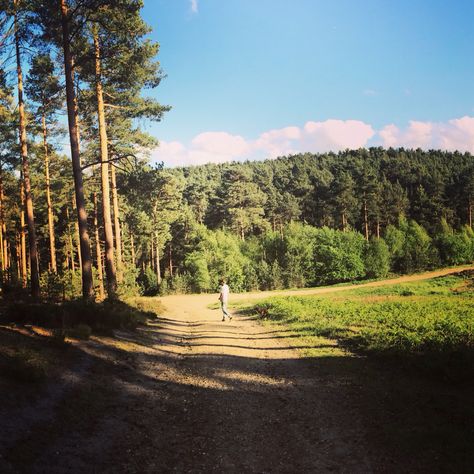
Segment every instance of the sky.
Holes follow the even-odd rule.
[[[300,152],[322,152],[370,146],[455,149],[474,152],[474,29],[471,24],[474,17],[474,2],[469,0],[146,0],[142,16],[152,29],[151,38],[160,44],[159,60],[166,77],[151,94],[161,102],[173,106],[160,123],[143,123],[145,129],[160,140],[160,146],[152,152],[152,160],[164,162],[166,166],[196,165],[211,162],[270,158]]]

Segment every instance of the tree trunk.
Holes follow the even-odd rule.
[[[82,273],[82,267],[81,246],[81,242],[79,226],[77,219],[74,223],[75,233],[75,239],[77,247],[77,251],[79,267],[79,268]],[[72,199],[72,209],[77,211],[75,196],[73,194]]]
[[[159,244],[158,235],[156,235],[156,253],[155,251],[156,257],[156,265],[157,283],[160,284],[161,284],[162,278],[161,276],[160,259]]]
[[[46,117],[43,110],[42,120],[43,136],[44,160],[46,183],[47,215],[48,213],[48,223],[50,246],[50,254],[51,270],[55,273],[57,273],[56,251],[55,246],[54,218],[53,214],[51,197],[50,186],[49,161],[48,147],[47,140],[47,136]]]
[[[16,237],[16,243],[17,263],[17,275],[19,281],[21,278],[21,239],[20,235],[17,234]]]
[[[153,237],[152,235],[151,242],[151,266],[152,270],[156,272],[155,263],[154,243]]]
[[[102,203],[105,243],[105,253],[107,284],[107,292],[109,298],[115,298],[117,289],[116,268],[115,270],[113,233],[110,204],[109,172],[108,153],[108,143],[106,127],[102,85],[100,49],[97,27],[94,27],[93,34],[94,39],[95,57],[96,92],[97,100],[97,107],[99,128],[100,144],[101,172],[102,198]]]
[[[63,48],[66,86],[66,96],[71,153],[77,208],[78,223],[80,238],[82,273],[82,290],[84,299],[93,299],[93,288],[92,265],[89,237],[87,227],[87,216],[85,205],[78,136],[77,118],[75,111],[75,95],[72,58],[70,50],[69,37],[69,26],[68,9],[66,0],[58,0],[61,11]]]
[[[122,246],[121,231],[120,218],[117,187],[116,180],[116,173],[114,165],[111,165],[111,172],[112,196],[113,203],[114,225],[115,237],[115,241],[117,256],[117,278],[118,282],[123,282],[123,263]]]
[[[25,210],[25,202],[24,183],[22,178],[20,178],[20,198],[21,202],[20,217],[20,229],[21,235],[20,239],[21,251],[21,271],[22,287],[25,288],[27,287],[27,280],[28,276],[27,271],[26,241]]]
[[[346,232],[347,224],[345,212],[343,211],[341,215],[342,221],[342,231],[345,232]]]
[[[130,233],[131,254],[132,263],[135,268],[136,266],[136,258],[134,242],[134,237],[132,233]]]
[[[369,239],[369,232],[368,217],[367,206],[367,202],[368,201],[364,200],[364,228],[365,238],[367,242]]]
[[[0,228],[0,236],[1,262],[2,280],[2,282],[4,278],[4,274],[6,267],[6,262],[3,250],[4,248],[4,239],[3,226],[3,222]]]
[[[170,241],[169,246],[169,269],[170,277],[174,276],[173,275],[173,269],[172,252],[172,245]]]
[[[468,218],[469,226],[472,230],[472,204],[471,200],[469,200],[468,207]]]
[[[19,126],[19,137],[21,153],[24,186],[26,210],[26,216],[28,228],[30,266],[31,272],[30,276],[31,282],[31,294],[33,298],[39,298],[40,294],[40,290],[38,266],[38,257],[36,243],[36,235],[33,205],[31,191],[30,174],[28,156],[26,130],[26,116],[23,98],[23,84],[21,60],[20,53],[19,36],[17,18],[17,0],[14,0],[15,15],[14,20],[16,60],[17,64],[18,96]]]
[[[99,296],[102,301],[105,296],[104,291],[102,262],[100,241],[99,237],[98,218],[98,212],[97,193],[95,192],[93,193],[94,207],[94,226],[96,245],[96,257],[98,274],[99,284]]]
[[[6,262],[6,270],[10,269],[9,268],[8,260],[9,262],[8,256],[8,252],[7,243],[8,245],[6,230],[6,224],[3,220],[2,231],[4,237],[3,241],[3,245],[2,249],[4,261]]]
[[[6,239],[5,241],[6,247],[6,265],[8,270],[11,266],[11,261],[12,257],[11,250],[10,241],[9,243]]]
[[[4,277],[4,273],[7,267],[6,253],[4,250],[6,247],[5,219],[4,216],[4,202],[3,179],[3,171],[4,170],[0,169],[0,248],[1,260],[2,280]]]
[[[74,273],[75,271],[75,262],[74,249],[72,233],[70,227],[70,217],[68,207],[66,207],[66,213],[68,225],[68,237],[69,247],[71,262],[71,268]]]

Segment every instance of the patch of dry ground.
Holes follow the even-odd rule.
[[[289,473],[300,472],[432,472],[451,463],[448,455],[437,450],[444,440],[427,438],[426,433],[442,437],[443,427],[425,420],[425,405],[436,411],[436,397],[451,397],[456,401],[454,392],[433,387],[436,392],[431,400],[424,400],[426,388],[394,372],[386,374],[365,359],[343,351],[335,342],[322,338],[310,347],[289,330],[262,326],[253,318],[236,315],[231,322],[220,322],[220,311],[207,308],[217,300],[215,295],[186,295],[160,298],[166,309],[155,322],[139,330],[138,334],[119,333],[116,338],[94,338],[90,341],[76,344],[69,350],[75,354],[70,369],[46,387],[33,385],[11,388],[10,399],[22,390],[37,391],[31,396],[0,407],[2,430],[0,449],[0,471],[5,473],[162,472],[204,473],[213,472]],[[317,289],[282,294],[310,294],[329,290]],[[403,281],[434,277],[430,274],[407,277]],[[410,393],[421,393],[405,403],[408,383]],[[264,297],[265,293],[244,295],[247,300]],[[417,452],[407,443],[406,439],[418,441]],[[302,357],[300,349],[310,349],[311,357]],[[386,426],[395,427],[396,438]],[[421,430],[406,436],[410,429]]]

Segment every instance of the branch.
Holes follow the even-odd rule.
[[[104,103],[104,106],[117,109],[127,109],[130,107],[115,105],[107,103]]]
[[[81,167],[81,171],[82,171],[90,167],[104,163],[115,163],[127,158],[128,159],[133,157],[136,161],[138,159],[134,156],[136,155],[129,154],[118,156],[116,157],[108,159],[110,160],[92,162]]]

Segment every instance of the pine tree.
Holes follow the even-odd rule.
[[[50,162],[51,153],[48,138],[51,132],[51,126],[55,124],[55,115],[61,106],[63,101],[62,92],[58,77],[55,73],[54,64],[49,55],[45,54],[40,54],[33,57],[27,80],[26,91],[31,100],[37,104],[36,114],[41,123],[43,142],[43,156],[47,206],[48,227],[50,247],[50,264],[53,272],[57,273],[56,250],[53,207],[51,193]]]

